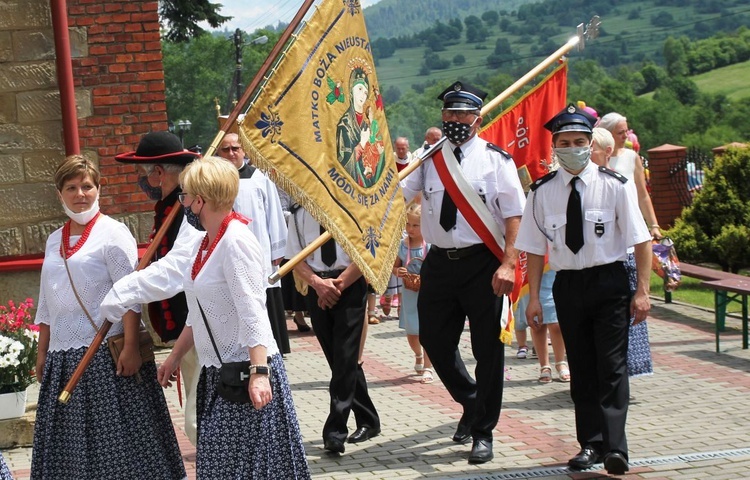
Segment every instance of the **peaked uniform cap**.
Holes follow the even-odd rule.
[[[571,103],[551,119],[543,126],[554,134],[570,131],[584,132],[590,134],[592,133],[596,118],[584,110]]]
[[[483,102],[487,95],[487,93],[464,82],[457,81],[441,93],[437,99],[444,101],[443,110],[471,111],[478,110],[482,110]]]
[[[135,151],[123,153],[115,156],[116,161],[123,163],[144,164],[171,164],[186,165],[202,155],[185,149],[184,148],[178,136],[166,131],[159,131],[145,134],[140,141],[138,146]]]

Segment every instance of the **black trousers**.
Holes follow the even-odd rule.
[[[266,289],[267,295],[267,299],[266,304],[273,335],[278,347],[283,355],[291,352],[283,301],[281,288],[274,287]]]
[[[629,311],[631,296],[626,272],[622,261],[611,264],[580,270],[564,270],[557,273],[553,287],[553,294],[560,327],[568,356],[571,373],[571,397],[574,403],[577,439],[581,446],[592,445],[603,453],[618,451],[628,456],[625,428],[629,399],[629,385],[627,371],[627,362]]]
[[[492,276],[501,263],[487,248],[474,254],[454,261],[433,251],[428,253],[421,270],[422,281],[418,299],[418,311],[420,322],[420,341],[429,356],[438,375],[455,401],[463,406],[465,418],[470,419],[472,435],[477,439],[492,440],[492,432],[499,420],[502,400],[504,371],[504,346],[499,338],[501,330],[500,317],[503,299],[495,295],[492,289]],[[470,336],[473,355],[476,360],[475,381],[468,373],[458,348],[466,317],[470,324]]]
[[[364,372],[358,362],[359,345],[364,322],[366,295],[366,281],[361,278],[343,292],[339,301],[333,308],[324,310],[317,306],[318,297],[314,289],[309,288],[306,300],[313,328],[332,372],[329,388],[330,400],[330,412],[323,429],[323,440],[333,438],[345,442],[348,433],[347,422],[350,411],[353,411],[357,427],[380,428],[380,420],[372,400],[369,396]]]

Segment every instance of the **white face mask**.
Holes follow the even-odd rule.
[[[68,208],[64,201],[62,203],[63,208],[67,216],[73,221],[81,225],[86,225],[96,216],[100,209],[99,204],[99,199],[98,194],[96,199],[89,210],[82,212],[78,213],[74,212]]]
[[[553,148],[553,151],[560,165],[567,170],[571,172],[576,172],[581,170],[586,166],[590,159],[591,155],[591,149],[589,145],[585,147],[577,147]]]

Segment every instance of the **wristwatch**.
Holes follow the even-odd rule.
[[[269,375],[270,371],[270,367],[266,365],[251,365],[249,369],[250,374]]]

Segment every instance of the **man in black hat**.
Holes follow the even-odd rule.
[[[196,239],[203,236],[191,225],[199,226],[198,218],[185,220],[185,211],[181,206],[175,207],[180,192],[179,175],[187,164],[201,156],[197,153],[185,150],[179,138],[173,134],[164,131],[149,133],[143,136],[136,150],[118,155],[114,158],[121,163],[135,164],[139,174],[138,184],[151,200],[156,200],[154,222],[151,238],[156,234],[173,208],[180,208],[156,252],[150,268],[125,276],[117,282],[102,302],[101,314],[106,317],[115,318],[132,305],[147,302],[150,322],[163,342],[170,342],[177,339],[184,328],[188,312],[185,295],[182,291],[182,274],[193,257],[193,247]],[[182,359],[181,369],[186,388],[185,425],[186,434],[194,445],[197,441],[197,428],[195,414],[195,394],[199,372],[197,356],[194,349]]]
[[[577,437],[581,451],[567,463],[573,469],[586,469],[602,460],[608,473],[620,475],[628,470],[628,452],[625,431],[629,394],[627,367],[628,332],[630,316],[635,314],[635,324],[644,320],[650,308],[649,289],[651,255],[649,234],[636,201],[637,196],[626,191],[632,187],[622,175],[590,162],[593,117],[571,104],[549,121],[544,127],[553,132],[553,152],[561,168],[536,181],[531,187],[515,247],[528,253],[529,303],[526,312],[527,324],[536,329],[543,321],[539,293],[545,254],[549,253],[550,267],[557,272],[553,288],[554,301],[569,360],[571,373],[571,396],[574,403]],[[628,279],[623,263],[631,246],[635,247],[638,283],[635,295],[631,298]]]
[[[426,241],[432,245],[421,269],[422,280],[418,302],[420,325],[420,340],[432,361],[437,373],[452,396],[464,408],[453,441],[463,443],[474,437],[469,463],[483,463],[493,459],[492,446],[493,430],[498,423],[501,407],[504,370],[504,346],[500,340],[503,304],[513,289],[517,254],[514,243],[524,204],[524,194],[512,159],[502,149],[476,136],[482,121],[480,113],[486,93],[465,83],[455,82],[438,97],[443,102],[442,117],[444,134],[448,139],[440,152],[447,162],[456,157],[458,171],[465,179],[488,219],[493,230],[506,240],[502,264],[476,233],[477,226],[457,211],[456,201],[447,193],[434,161],[428,160],[402,183],[408,201],[422,192],[422,232]],[[477,362],[475,371],[476,382],[468,373],[457,346],[467,317],[469,321],[473,354]]]

